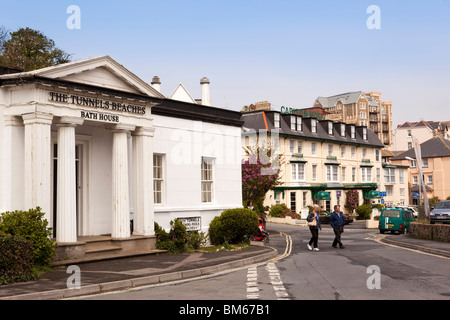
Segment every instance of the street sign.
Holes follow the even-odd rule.
[[[384,199],[381,199],[381,204],[385,204],[385,203]]]
[[[380,191],[379,193],[379,197],[386,197],[387,196],[387,192],[385,191]]]

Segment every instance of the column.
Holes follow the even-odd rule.
[[[53,115],[39,112],[35,112],[22,115],[25,128],[24,133],[24,184],[25,188],[24,201],[24,206],[26,210],[33,208],[40,207],[45,214],[44,218],[50,222],[51,214],[51,127]]]
[[[57,211],[56,240],[61,243],[69,243],[77,241],[76,190],[75,146],[75,127],[82,124],[85,119],[74,117],[61,117],[61,124],[57,124],[58,130],[58,151],[57,174]]]
[[[153,142],[154,128],[149,128],[139,127],[133,134],[133,184],[134,206],[133,220],[134,222],[134,234],[149,236],[154,234],[154,217],[153,194]]]
[[[113,146],[112,169],[113,208],[112,235],[113,238],[130,238],[130,212],[129,185],[128,162],[128,134],[136,127],[129,125],[125,125],[115,125],[113,132]]]

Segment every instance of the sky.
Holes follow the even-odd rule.
[[[432,120],[450,120],[450,0],[409,1],[403,0],[329,0],[160,0],[138,1],[99,0],[93,1],[71,0],[0,0],[0,25],[11,31],[24,27],[36,29],[55,41],[57,47],[73,55],[71,59],[76,60],[103,55],[110,56],[149,84],[155,74],[161,78],[161,92],[168,97],[181,81],[195,99],[201,97],[200,78],[209,77],[212,105],[234,110],[258,101],[270,101],[274,110],[280,110],[281,106],[296,108],[311,107],[318,96],[329,96],[352,91],[381,91],[383,101],[393,101],[393,127],[408,121]],[[80,15],[74,21],[73,11],[66,12],[70,5],[78,6]],[[68,22],[79,21],[79,28],[68,28]],[[378,6],[376,11],[368,10],[373,5]]]

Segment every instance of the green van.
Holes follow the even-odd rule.
[[[398,232],[402,234],[405,233],[405,230],[409,229],[409,225],[411,221],[415,221],[414,217],[413,212],[405,209],[394,208],[390,208],[382,211],[379,220],[379,229],[381,234],[384,234],[385,231],[391,231],[391,233]]]

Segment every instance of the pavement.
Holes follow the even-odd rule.
[[[68,266],[61,266],[40,276],[38,280],[22,283],[17,283],[0,286],[0,300],[56,300],[129,289],[142,286],[154,285],[195,278],[212,276],[216,274],[282,257],[282,253],[280,253],[269,245],[264,246],[260,243],[254,243],[249,248],[236,251],[223,251],[208,253],[194,253],[149,255],[80,264],[74,268],[80,272],[69,271]],[[387,244],[415,250],[444,257],[450,259],[450,243],[410,238],[408,235],[380,235],[377,241]],[[79,280],[79,288],[68,288],[68,286],[77,286]]]

